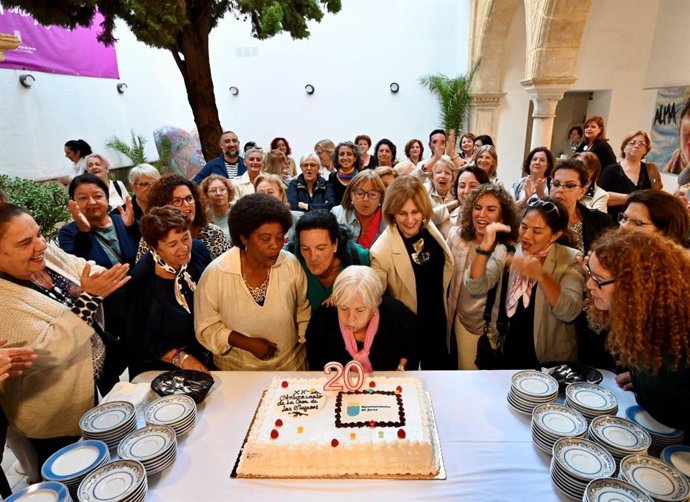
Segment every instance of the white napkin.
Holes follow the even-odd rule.
[[[133,383],[121,381],[116,383],[112,390],[103,398],[102,403],[117,401],[126,401],[131,403],[135,406],[137,417],[141,420],[146,406],[159,397],[159,396],[152,391],[150,383]]]

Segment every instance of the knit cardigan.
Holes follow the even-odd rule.
[[[7,347],[29,346],[33,348],[38,357],[21,377],[12,377],[0,383],[0,402],[10,425],[14,427],[27,437],[40,439],[80,435],[79,420],[84,413],[94,406],[94,379],[90,338],[94,335],[94,329],[63,304],[39,292],[0,278],[0,338],[8,340]],[[45,260],[48,267],[78,284],[86,261],[68,254],[50,243],[45,252]],[[103,269],[92,264],[93,271]]]

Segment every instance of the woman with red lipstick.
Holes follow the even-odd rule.
[[[6,339],[8,347],[30,347],[39,356],[20,378],[10,378],[0,384],[0,402],[10,425],[30,440],[37,453],[38,469],[49,456],[59,449],[78,440],[80,435],[79,420],[84,413],[94,406],[96,398],[95,385],[102,373],[105,359],[105,346],[101,337],[102,301],[128,282],[129,264],[116,264],[108,270],[71,255],[45,240],[38,225],[26,209],[7,203],[0,203],[0,339]]]
[[[193,300],[194,292],[202,272],[211,261],[211,257],[202,242],[193,240],[189,230],[190,224],[179,209],[171,206],[155,207],[143,217],[141,223],[141,234],[151,250],[138,262],[133,271],[128,298],[128,311],[127,342],[130,356],[129,365],[130,380],[142,372],[152,370],[190,369],[207,372],[211,355],[195,339]]]
[[[449,306],[454,315],[449,317],[457,343],[458,361],[458,369],[477,369],[475,365],[478,338],[482,335],[485,322],[483,316],[487,301],[487,293],[501,281],[510,248],[517,239],[518,222],[513,200],[502,186],[488,183],[480,186],[467,197],[460,219],[459,225],[450,230],[448,244],[455,260],[454,272],[449,295]],[[497,313],[498,307],[497,301],[493,307]]]
[[[243,197],[231,209],[229,219],[233,248],[211,263],[203,273],[194,296],[196,336],[200,343],[213,353],[214,364],[221,370],[297,371],[305,369],[304,334],[312,311],[307,298],[307,281],[301,266],[294,256],[283,249],[285,237],[293,222],[292,215],[286,205],[271,195],[257,193]]]
[[[582,152],[592,152],[597,156],[600,162],[603,171],[609,166],[615,164],[616,160],[615,154],[606,137],[603,118],[599,116],[593,116],[586,119],[584,126],[584,137],[576,150],[577,153]]]
[[[574,321],[582,311],[584,280],[577,261],[578,251],[567,246],[570,242],[568,230],[568,214],[564,206],[558,201],[533,198],[528,202],[523,214],[519,229],[520,243],[513,258],[508,283],[508,290],[505,305],[508,323],[503,346],[506,369],[534,368],[546,361],[577,361],[577,344]]]
[[[608,346],[620,364],[630,368],[630,372],[620,374],[616,379],[619,385],[627,390],[634,390],[638,403],[646,409],[653,418],[668,426],[683,429],[686,433],[686,442],[690,431],[690,303],[690,260],[685,249],[661,235],[638,232],[608,232],[593,245],[591,258],[586,268],[590,307],[588,313],[591,324],[608,329]]]
[[[404,304],[417,315],[414,356],[408,365],[408,369],[439,370],[453,369],[450,334],[446,320],[448,316],[447,294],[453,271],[453,257],[442,235],[432,221],[433,211],[426,189],[418,178],[411,176],[403,176],[396,179],[388,190],[383,208],[384,218],[388,225],[371,249],[372,266],[378,273],[387,292]]]

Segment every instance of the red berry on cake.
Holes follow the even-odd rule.
[[[334,438],[333,440],[332,438],[331,445],[333,447],[337,447],[339,445],[339,441],[338,440]]]
[[[402,393],[402,389],[403,390],[401,386],[399,385],[395,388],[397,394]]]
[[[279,436],[279,434],[277,430],[275,429],[273,429],[270,434],[272,439],[277,439]]]
[[[376,422],[374,420],[370,420],[369,425],[369,427],[373,428],[376,427]]]
[[[275,426],[277,427],[281,427],[283,424],[282,420],[280,418],[275,421]]]
[[[282,381],[281,385],[283,388],[287,388],[288,386],[288,382],[284,380],[285,381]]]
[[[406,434],[404,429],[398,429],[397,434],[398,438],[403,439],[406,437]]]
[[[376,385],[375,381],[371,380],[373,381],[370,381],[369,385],[371,388],[375,388],[376,386]]]

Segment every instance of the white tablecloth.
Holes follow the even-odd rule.
[[[512,371],[456,371],[452,372],[407,372],[406,376],[418,377],[432,397],[447,475],[447,480],[410,481],[392,480],[269,480],[231,479],[230,474],[261,395],[276,372],[213,372],[216,383],[199,409],[196,426],[180,440],[175,464],[162,473],[149,477],[149,494],[146,501],[175,502],[243,500],[350,501],[456,500],[471,501],[548,501],[569,500],[556,490],[549,476],[550,457],[536,448],[530,437],[530,417],[514,412],[506,402]],[[623,416],[625,408],[635,403],[633,394],[619,389],[613,380],[613,374],[606,372],[603,384],[619,399],[619,416]],[[140,374],[135,381],[150,381],[156,373]],[[316,376],[317,373],[278,373],[282,375]],[[400,373],[380,373],[399,377]]]

